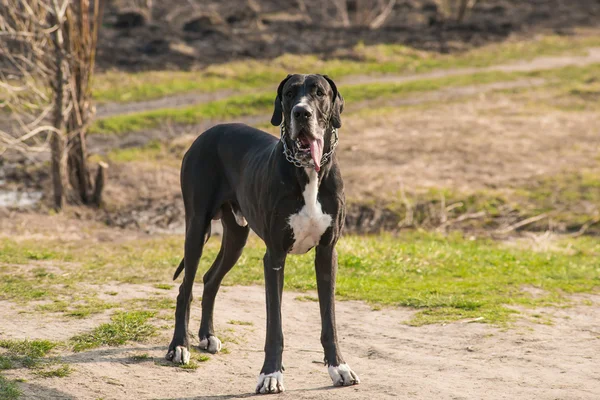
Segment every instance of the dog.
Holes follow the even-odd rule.
[[[183,258],[174,275],[174,281],[183,270],[183,281],[180,285],[175,315],[175,329],[166,357],[170,362],[186,364],[190,361],[188,327],[193,284],[204,245],[210,235],[211,220],[221,220],[223,226],[222,243],[218,256],[203,278],[202,315],[199,332],[200,348],[212,353],[219,352],[221,344],[213,329],[214,302],[222,280],[241,255],[251,228],[265,243],[267,248],[264,259],[267,323],[265,357],[256,388],[256,393],[277,393],[284,392],[282,354],[284,347],[281,313],[281,304],[286,256],[290,254],[303,254],[315,247],[315,267],[322,327],[321,336],[325,364],[335,387],[359,384],[359,378],[345,362],[339,348],[335,320],[335,287],[337,267],[336,244],[341,235],[345,216],[345,202],[343,182],[335,152],[344,104],[344,100],[332,79],[325,75],[296,75],[287,76],[278,86],[271,123],[281,127],[281,139],[244,124],[219,124],[202,133],[193,143],[183,158],[181,172],[181,187],[185,209],[186,232]]]

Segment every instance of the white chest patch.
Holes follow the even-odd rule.
[[[332,220],[331,216],[322,212],[321,204],[317,201],[318,187],[318,177],[317,172],[313,169],[305,169],[310,180],[303,191],[304,205],[298,213],[292,214],[289,218],[289,224],[293,231],[294,243],[290,253],[295,254],[303,254],[318,244],[322,235],[331,224]]]

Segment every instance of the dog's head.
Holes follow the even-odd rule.
[[[287,76],[279,85],[274,105],[274,111],[271,122],[275,127],[283,123],[290,139],[296,146],[297,151],[306,158],[312,159],[318,172],[324,147],[329,146],[332,128],[341,128],[341,115],[344,105],[344,101],[335,84],[327,75],[301,75],[297,74]]]

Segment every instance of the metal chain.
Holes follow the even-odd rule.
[[[297,159],[297,153],[293,154],[288,148],[285,140],[286,132],[283,122],[280,127],[281,131],[281,139],[280,139],[283,144],[283,152],[288,162],[292,163],[294,165],[299,168],[307,168],[312,166],[310,161],[305,161]],[[330,151],[324,154],[323,155],[320,162],[320,167],[326,164],[332,156],[338,144],[338,132],[336,128],[332,128],[333,140]]]

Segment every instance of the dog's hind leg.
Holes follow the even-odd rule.
[[[173,338],[166,356],[167,359],[177,363],[188,364],[190,357],[188,335],[188,328],[193,285],[198,265],[203,249],[205,236],[211,220],[202,215],[189,218],[186,225],[186,233],[184,255],[184,277],[179,289],[175,317],[175,328]]]
[[[241,255],[244,247],[246,243],[249,232],[248,226],[240,226],[229,204],[222,207],[222,216],[223,232],[221,249],[217,257],[211,267],[204,276],[204,289],[202,299],[202,318],[199,332],[200,348],[206,350],[211,353],[215,353],[219,351],[221,347],[221,343],[218,338],[214,335],[213,320],[214,305],[216,296],[223,278],[231,269],[235,264]]]

